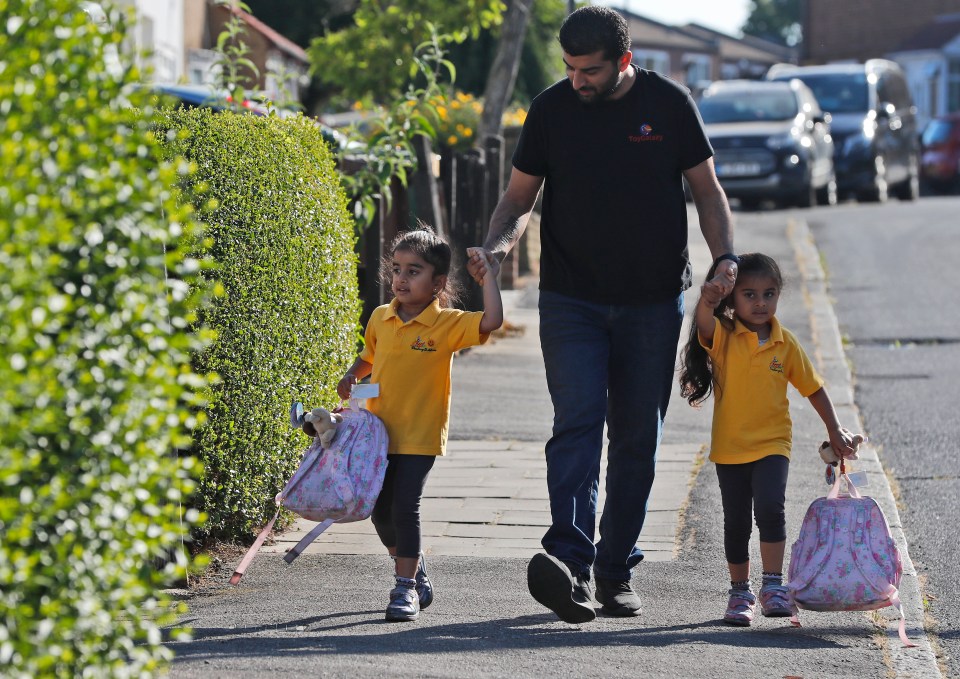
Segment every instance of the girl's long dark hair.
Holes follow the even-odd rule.
[[[427,224],[420,222],[417,229],[402,232],[394,239],[387,254],[381,262],[380,279],[383,284],[389,286],[392,280],[392,257],[398,250],[409,251],[417,255],[434,268],[434,275],[447,275],[445,287],[438,292],[437,298],[442,308],[454,306],[460,297],[456,281],[451,274],[452,251],[449,244],[432,230]]]
[[[719,392],[719,387],[711,360],[699,341],[697,325],[695,321],[691,323],[689,338],[681,354],[681,365],[679,381],[682,395],[691,406],[697,406],[707,399],[715,389]],[[767,276],[773,279],[778,289],[782,289],[783,283],[782,274],[775,260],[760,253],[748,253],[739,256],[738,282],[742,276],[758,275]],[[713,315],[728,327],[733,321],[733,296],[731,292],[714,310]],[[710,280],[715,276],[718,263],[716,261],[708,271],[705,280]]]

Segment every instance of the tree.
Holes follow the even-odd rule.
[[[744,34],[759,37],[773,42],[792,46],[798,44],[802,38],[802,12],[803,0],[751,0],[750,12],[746,21],[742,28]]]
[[[307,48],[313,38],[344,29],[351,25],[353,14],[356,10],[360,0],[311,0],[307,2],[300,0],[246,0],[252,14],[272,28],[301,47]]]
[[[398,0],[388,3],[377,0],[361,0],[352,26],[314,39],[309,49],[313,74],[323,82],[337,86],[347,99],[372,98],[379,103],[386,103],[396,96],[410,80],[418,74],[418,68],[413,58],[416,48],[432,39],[432,31],[436,30],[446,42],[461,42],[469,36],[477,37],[482,29],[500,24],[505,6],[501,0]]]
[[[527,26],[533,0],[511,0],[505,19],[496,55],[491,66],[484,93],[484,106],[477,138],[481,143],[487,136],[500,134],[501,119],[512,94],[520,63]]]

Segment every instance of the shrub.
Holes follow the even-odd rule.
[[[203,316],[204,323],[218,333],[217,341],[196,357],[196,370],[216,372],[221,380],[210,390],[207,422],[196,431],[196,454],[205,465],[196,502],[209,518],[197,536],[231,541],[244,540],[276,510],[272,500],[294,471],[306,438],[288,426],[290,401],[330,406],[338,402],[334,387],[356,354],[359,315],[354,228],[330,153],[316,124],[300,115],[287,118],[195,109],[166,111],[160,128],[178,133],[164,136],[169,154],[187,156],[198,168],[191,180],[200,183],[211,202],[200,212],[212,241],[211,254],[218,264],[217,276],[225,292]]]
[[[171,655],[161,644],[159,626],[173,620],[174,611],[159,589],[184,570],[184,557],[158,572],[154,561],[176,546],[197,516],[194,511],[181,515],[181,500],[192,491],[196,464],[174,452],[188,446],[204,381],[191,368],[191,355],[200,350],[201,336],[188,330],[207,291],[195,275],[206,265],[193,256],[203,243],[187,197],[177,195],[174,186],[190,170],[183,160],[160,161],[145,95],[124,90],[138,75],[118,54],[123,34],[121,17],[112,16],[114,28],[97,29],[71,0],[7,0],[0,11],[0,293],[4,305],[0,330],[0,614],[0,672],[6,676],[138,676],[155,673]]]

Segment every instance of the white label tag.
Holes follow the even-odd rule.
[[[868,479],[867,475],[865,471],[849,472],[847,475],[850,480],[858,489],[863,488],[868,486]]]
[[[380,392],[380,388],[378,383],[361,383],[352,386],[351,395],[351,399],[365,399],[378,397]]]

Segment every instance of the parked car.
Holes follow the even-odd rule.
[[[809,88],[800,81],[772,82],[744,81],[717,81],[704,89],[699,102],[699,109],[715,154],[714,160],[717,177],[728,197],[739,199],[742,208],[756,207],[763,199],[773,199],[777,204],[808,207],[817,203],[834,204],[837,198],[833,161],[834,150],[827,119]]]
[[[916,111],[903,72],[895,62],[882,59],[872,59],[862,64],[836,64],[802,67],[786,64],[773,65],[766,76],[767,80],[780,81],[798,78],[811,88],[821,107],[831,115],[831,130],[835,145],[835,166],[839,191],[843,194],[853,193],[859,201],[883,202],[891,192],[902,200],[915,200],[919,195],[919,136],[916,119]]]
[[[935,118],[927,124],[921,138],[922,155],[921,160],[921,175],[925,183],[933,190],[939,192],[947,192],[953,190],[960,190],[960,111]]]
[[[151,86],[157,94],[173,99],[176,103],[188,107],[200,107],[221,110],[233,107],[233,98],[229,93],[219,92],[209,85],[197,84],[178,84],[158,83]],[[355,143],[349,142],[344,134],[317,121],[324,139],[335,153],[348,148],[354,150]],[[239,105],[255,115],[267,115],[270,111],[268,107],[255,96],[248,95]],[[279,115],[296,115],[294,111],[284,110],[278,110]]]

